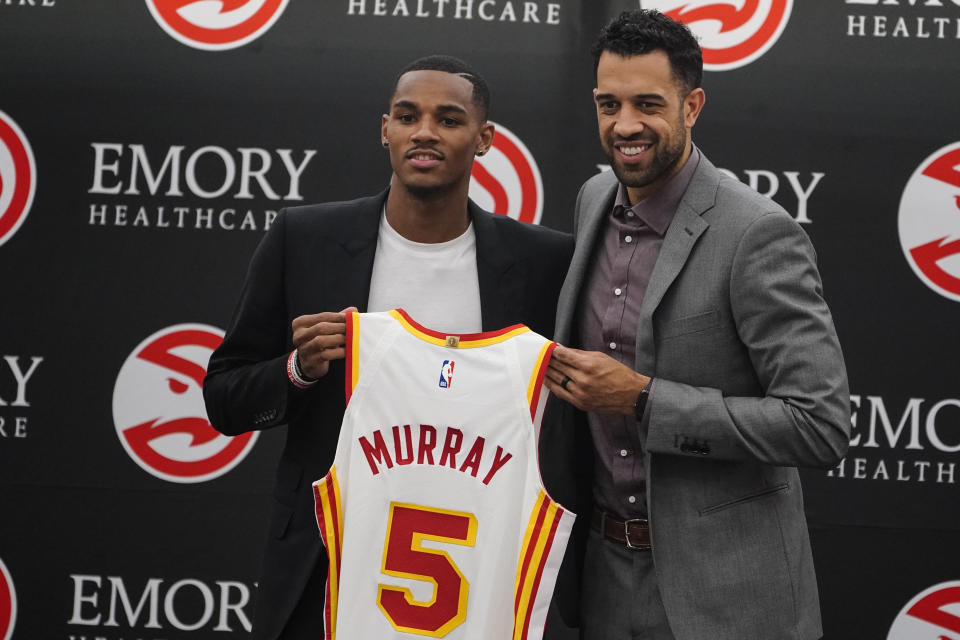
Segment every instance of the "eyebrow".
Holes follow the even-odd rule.
[[[438,111],[443,112],[452,112],[459,113],[463,115],[468,115],[467,110],[461,106],[452,104],[450,105],[439,105],[437,108]]]
[[[438,105],[436,110],[439,112],[456,112],[464,115],[468,115],[467,110],[461,106],[454,104],[448,104],[444,105]],[[414,110],[419,110],[419,106],[414,102],[406,100],[400,100],[394,103],[393,108],[404,108]]]
[[[665,101],[665,98],[661,94],[653,93],[647,93],[645,94],[639,94],[628,97],[631,100],[654,100]],[[599,102],[607,100],[615,100],[618,98],[614,95],[609,93],[596,94],[595,101]]]

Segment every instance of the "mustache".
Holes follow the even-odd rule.
[[[613,139],[614,143],[623,142],[634,142],[648,144],[654,144],[656,141],[656,137],[652,138],[641,134],[636,134],[629,136],[622,136],[614,134]]]
[[[440,159],[445,159],[445,154],[434,148],[429,146],[415,146],[408,150],[404,156],[408,158],[419,153],[428,153]]]

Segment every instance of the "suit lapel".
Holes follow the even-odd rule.
[[[525,279],[521,263],[508,245],[505,238],[500,234],[492,214],[485,211],[469,200],[468,208],[474,227],[476,242],[477,266],[482,318],[482,327],[484,331],[497,330],[510,324],[511,315],[507,310],[520,308],[523,303],[523,285]]]
[[[325,246],[325,290],[329,296],[328,304],[331,311],[337,311],[350,306],[355,306],[362,312],[366,311],[382,208],[388,192],[384,191],[376,197],[363,199],[337,213],[337,226],[345,231],[333,233],[334,240]]]
[[[601,191],[598,195],[590,200],[584,200],[576,233],[576,245],[569,269],[561,291],[558,306],[555,339],[562,344],[570,344],[571,334],[577,307],[585,279],[590,270],[590,263],[597,240],[607,213],[611,212],[618,185],[615,179],[610,187]]]
[[[666,293],[682,270],[699,238],[709,226],[701,214],[713,207],[720,174],[702,153],[700,163],[680,203],[665,237],[644,296],[638,323],[636,345],[636,366],[639,370],[650,371],[655,362],[654,335],[652,328],[652,317]]]

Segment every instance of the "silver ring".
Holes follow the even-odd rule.
[[[567,386],[570,381],[571,383],[571,379],[570,377],[565,375],[560,384],[561,388],[562,388],[567,391]]]

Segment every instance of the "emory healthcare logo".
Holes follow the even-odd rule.
[[[157,22],[168,34],[182,43],[195,48],[215,51],[235,48],[246,44],[257,38],[269,29],[279,17],[290,0],[146,0],[147,7]]]
[[[253,432],[234,437],[224,436],[213,429],[207,418],[202,397],[202,385],[211,353],[222,342],[223,332],[215,327],[199,324],[180,324],[163,329],[148,337],[135,348],[121,368],[114,388],[113,411],[115,426],[124,449],[139,466],[156,477],[177,483],[198,483],[221,476],[238,464],[252,449],[258,434]]]
[[[25,135],[13,120],[0,110],[0,246],[15,234],[28,215],[34,196],[36,185],[36,168],[33,153]]]
[[[469,196],[483,208],[521,221],[535,224],[539,223],[542,214],[544,194],[540,172],[531,153],[519,138],[503,125],[495,122],[495,134],[492,146],[487,153],[474,161]]]
[[[924,591],[912,599],[897,616],[887,636],[887,640],[953,640],[945,633],[960,634],[960,582],[954,581],[936,585]]]
[[[731,70],[745,65],[764,55],[779,38],[787,24],[794,0],[639,0],[643,8],[656,9],[676,20],[687,24],[700,41],[705,70],[715,71]]]
[[[1,559],[0,559],[0,640],[11,640],[16,619],[16,597],[12,579],[9,572]]]
[[[918,277],[929,287],[941,295],[960,302],[960,141],[939,150],[923,161],[908,182],[902,196],[899,211],[899,234],[902,247],[908,262]]]
[[[202,581],[192,577],[174,581],[166,578],[131,579],[118,575],[69,574],[74,586],[72,615],[66,624],[81,628],[69,630],[69,637],[77,640],[117,638],[127,638],[186,637],[175,631],[201,632],[188,637],[196,638],[239,637],[246,638],[250,635],[226,635],[217,632],[251,632],[249,613],[253,586],[233,580]],[[119,637],[114,632],[117,627],[127,628],[128,632]]]

